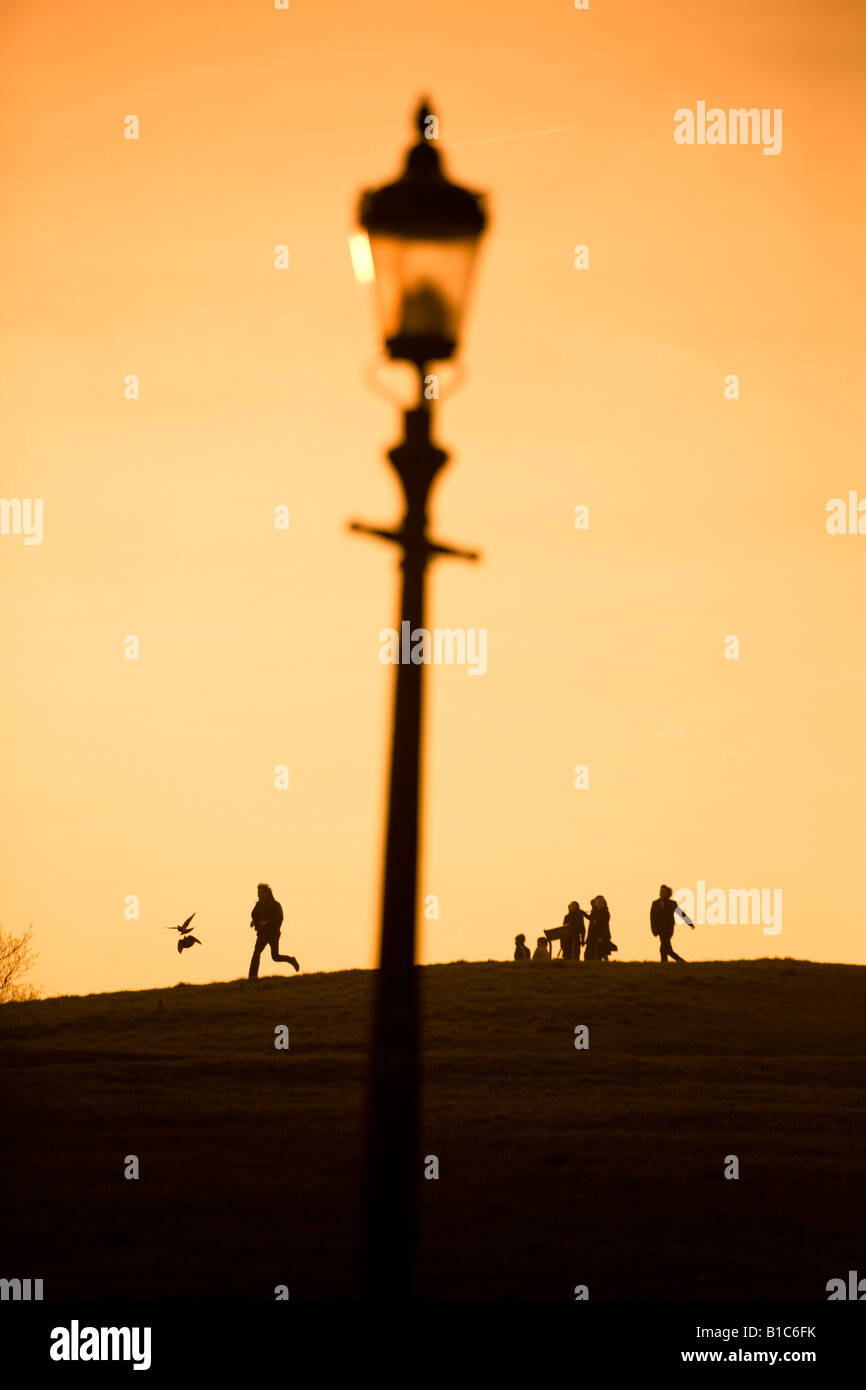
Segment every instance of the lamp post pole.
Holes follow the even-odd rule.
[[[420,1178],[420,1156],[417,1150],[419,1077],[418,981],[415,960],[423,702],[423,663],[405,659],[412,635],[425,626],[425,578],[428,559],[437,554],[476,560],[477,554],[436,543],[427,535],[427,505],[432,486],[448,455],[431,441],[431,406],[423,394],[424,365],[419,362],[420,404],[404,413],[405,438],[387,454],[401,483],[406,508],[400,527],[392,531],[353,522],[352,529],[395,543],[402,549],[399,662],[397,666],[384,871],[380,957],[376,985],[366,1153],[362,1296],[399,1302],[414,1297],[414,1257],[417,1238],[417,1191]]]
[[[380,957],[376,985],[365,1160],[365,1193],[362,1262],[362,1297],[400,1303],[414,1296],[420,1156],[417,1147],[419,1099],[418,979],[415,962],[423,701],[423,651],[414,648],[414,634],[424,631],[424,592],[427,564],[435,554],[477,559],[476,554],[434,542],[427,534],[427,506],[433,484],[448,456],[431,438],[432,405],[425,392],[426,368],[455,354],[474,255],[487,220],[482,197],[445,177],[431,134],[439,125],[424,102],[415,114],[419,140],[409,151],[401,178],[362,195],[359,220],[368,238],[383,315],[386,349],[391,360],[411,363],[418,378],[418,402],[404,413],[404,438],[387,455],[401,483],[405,507],[401,524],[392,530],[352,522],[352,528],[397,545],[402,553],[402,585],[382,903]]]

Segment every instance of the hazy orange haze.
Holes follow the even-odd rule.
[[[448,173],[489,196],[491,220],[467,317],[462,390],[441,402],[437,437],[453,456],[433,500],[437,537],[484,552],[479,566],[443,559],[431,569],[429,625],[488,630],[488,672],[429,669],[422,895],[437,895],[440,916],[423,922],[423,961],[510,956],[513,936],[558,924],[570,898],[606,894],[621,959],[654,955],[647,910],[661,883],[784,890],[783,931],[766,936],[759,925],[679,927],[675,941],[689,959],[779,955],[863,962],[866,535],[828,535],[826,502],[866,488],[863,460],[863,10],[851,4],[641,3],[436,4],[203,3],[7,0],[2,21],[3,497],[44,499],[43,543],[0,535],[5,830],[1,854],[0,926],[17,934],[32,921],[40,957],[31,977],[51,994],[134,988],[245,975],[256,882],[267,880],[286,910],[285,945],[308,971],[374,963],[392,670],[379,662],[379,631],[397,622],[395,554],[346,530],[349,519],[393,523],[399,500],[382,452],[400,437],[397,413],[366,380],[380,352],[370,288],[355,284],[347,249],[360,191],[400,171],[417,98],[430,95]],[[673,112],[697,104],[783,110],[783,149],[676,145]],[[162,928],[195,912],[202,944],[182,956]],[[574,269],[575,245],[589,247],[589,269]],[[128,375],[140,378],[140,400],[123,398]],[[127,895],[140,898],[140,920],[125,920]],[[724,399],[727,375],[739,376],[740,399]],[[278,244],[289,246],[289,270],[273,268]],[[129,634],[140,638],[140,659],[123,659]],[[289,507],[288,531],[273,528],[277,505]],[[289,766],[289,790],[273,787],[278,764]],[[727,636],[739,637],[739,660],[724,659]],[[139,139],[123,138],[128,115],[139,117]],[[574,529],[579,504],[589,507],[589,530]],[[573,786],[575,765],[588,767],[588,789]]]

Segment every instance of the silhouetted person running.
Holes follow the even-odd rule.
[[[666,963],[669,957],[674,962],[687,963],[673,950],[671,938],[673,934],[675,915],[679,915],[693,930],[694,925],[672,897],[672,889],[666,885],[661,885],[659,891],[660,896],[652,903],[650,916],[652,933],[659,938],[661,963]]]
[[[257,935],[249,970],[249,979],[257,979],[260,958],[266,947],[270,947],[272,959],[276,962],[289,963],[299,972],[299,964],[293,956],[279,954],[279,944],[283,915],[282,906],[274,899],[272,891],[268,884],[258,884],[258,900],[253,907],[250,927],[255,928]]]
[[[576,900],[569,903],[567,912],[564,916],[562,926],[567,930],[563,940],[563,955],[568,959],[580,960],[580,949],[583,945],[585,940],[584,918],[589,919],[590,915],[581,909]]]

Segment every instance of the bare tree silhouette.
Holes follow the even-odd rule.
[[[29,983],[20,983],[21,977],[30,970],[39,953],[30,949],[32,929],[32,922],[20,937],[15,937],[0,930],[0,1004],[4,1003],[37,999],[41,997],[42,989]]]

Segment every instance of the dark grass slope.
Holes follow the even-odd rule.
[[[590,1298],[826,1298],[825,1282],[863,1264],[862,1072],[865,968],[783,961],[665,966],[657,964],[456,964],[423,968],[424,1084],[418,1166],[422,1219],[420,1294],[427,1299],[570,1299],[576,1284],[588,1284]],[[294,1299],[352,1297],[356,1278],[366,1053],[372,974],[349,972],[48,1000],[0,1008],[0,1042],[3,1048],[0,1277],[43,1277],[46,1297],[269,1298],[283,1282]],[[274,1027],[290,1026],[289,1053],[274,1050]],[[590,1050],[574,1050],[576,1024],[589,1025]],[[423,1158],[438,1156],[440,1180],[423,1180]],[[140,1181],[123,1179],[124,1158],[140,1158]],[[723,1178],[726,1155],[739,1156],[740,1180]]]

